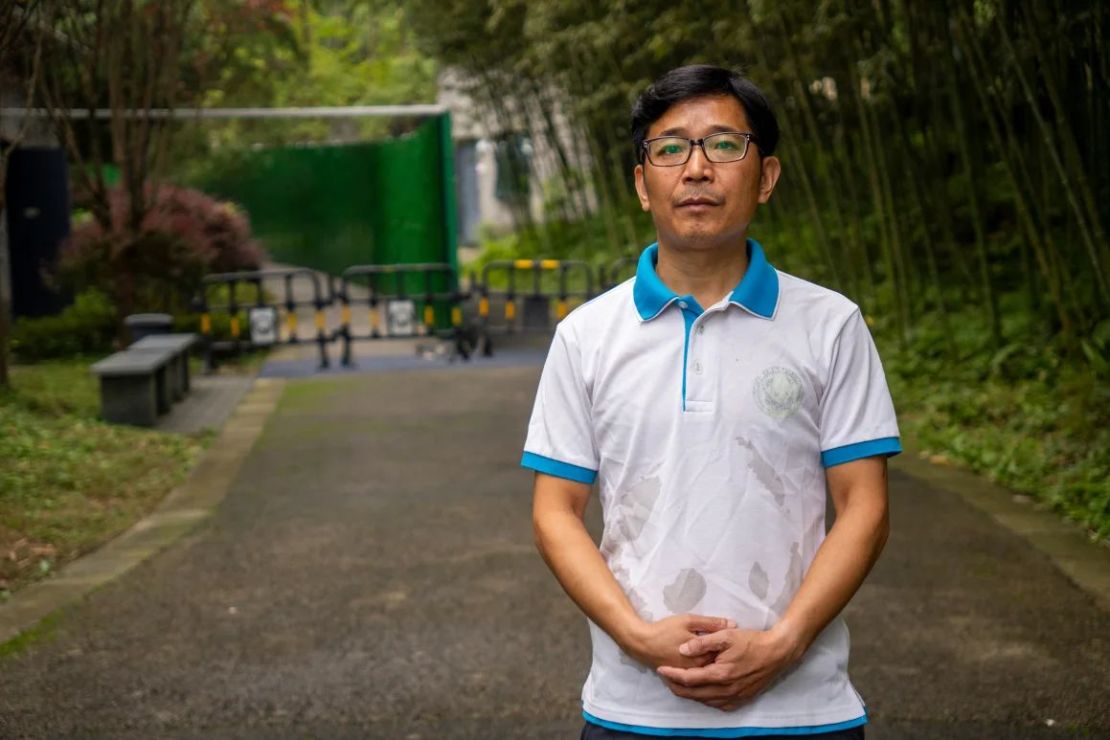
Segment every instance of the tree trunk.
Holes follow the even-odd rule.
[[[7,212],[4,206],[5,196],[3,191],[6,168],[6,158],[0,164],[0,389],[10,387],[9,360],[8,350],[10,340],[11,318],[11,296],[9,250],[6,225],[7,217]]]
[[[25,118],[21,121],[15,141],[0,147],[0,389],[10,388],[9,352],[12,322],[12,290],[10,268],[10,251],[7,226],[6,189],[7,170],[11,154],[25,134],[30,119]],[[28,29],[28,20],[32,14],[25,8],[17,24],[14,17],[14,4],[0,18],[4,26],[0,36],[0,70],[14,44]],[[42,24],[37,24],[34,31],[30,73],[25,86],[24,99],[27,107],[31,107],[35,99],[35,91],[39,83],[45,29]]]

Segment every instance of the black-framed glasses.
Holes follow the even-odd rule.
[[[665,167],[670,166],[680,166],[687,163],[695,146],[700,146],[707,160],[716,163],[725,163],[743,160],[755,135],[748,132],[720,132],[698,139],[691,139],[675,136],[664,136],[645,140],[642,145],[643,152],[652,165]]]

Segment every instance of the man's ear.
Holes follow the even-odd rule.
[[[645,179],[644,168],[643,164],[637,164],[634,171],[634,179],[636,191],[643,211],[650,212],[650,201]]]
[[[759,188],[758,203],[767,203],[770,199],[773,190],[778,180],[781,173],[781,164],[779,159],[774,156],[768,156],[763,159],[761,163],[761,170]]]

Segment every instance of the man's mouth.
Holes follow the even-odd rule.
[[[703,196],[696,196],[683,199],[678,203],[678,208],[688,208],[694,210],[703,210],[721,204],[715,199]]]

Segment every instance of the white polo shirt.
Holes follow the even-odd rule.
[[[772,268],[757,241],[748,240],[749,267],[737,288],[704,311],[691,296],[676,296],[656,275],[657,245],[649,246],[641,256],[636,276],[575,310],[559,324],[543,370],[521,464],[536,471],[598,486],[605,524],[600,551],[635,609],[647,621],[687,612],[732,619],[742,628],[767,630],[784,614],[825,535],[826,467],[865,457],[901,452],[895,413],[878,354],[858,307],[837,293]],[[741,737],[787,731],[791,734],[829,732],[866,723],[865,707],[846,676],[850,638],[839,616],[818,636],[801,661],[755,699],[728,713],[673,696],[656,673],[627,656],[605,632],[590,622],[594,658],[582,696],[586,719],[611,728],[648,734]]]

